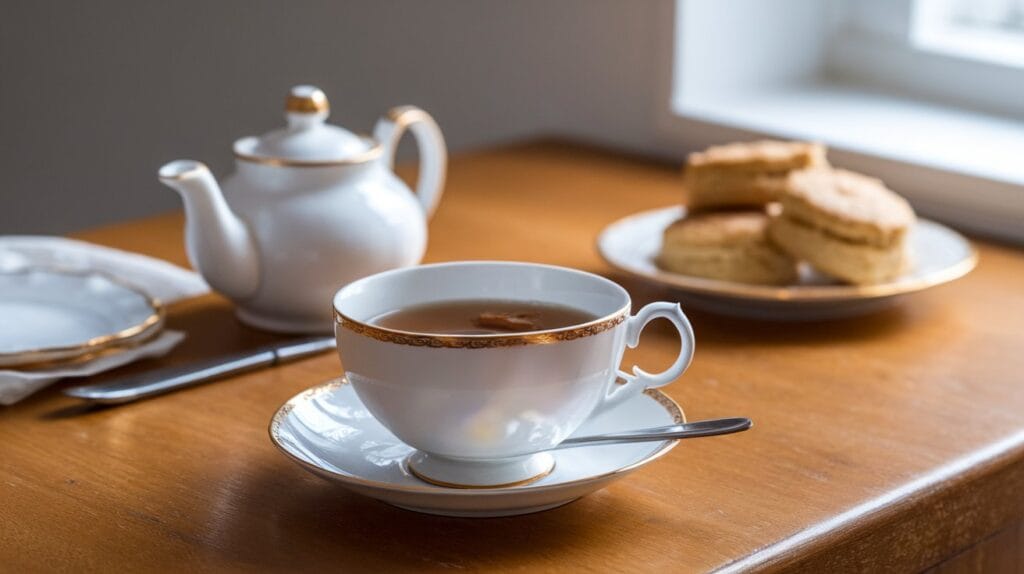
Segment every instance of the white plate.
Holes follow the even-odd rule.
[[[584,447],[554,451],[555,469],[544,478],[526,485],[498,488],[447,488],[422,482],[408,471],[404,460],[414,450],[401,442],[369,413],[347,381],[342,378],[312,388],[294,397],[281,407],[272,419],[269,430],[271,440],[283,452],[307,470],[353,491],[406,509],[433,514],[468,517],[508,516],[535,512],[560,506],[607,485],[668,452],[679,441]],[[686,421],[680,407],[662,392],[650,390],[585,423],[575,434],[586,435],[681,423]]]
[[[111,347],[145,339],[156,333],[163,326],[164,312],[159,302],[138,290],[104,274],[88,271],[74,271],[44,268],[28,268],[17,271],[0,273],[0,368],[80,358]]]
[[[972,270],[978,257],[969,242],[956,231],[930,220],[919,219],[908,235],[911,269],[899,278],[884,284],[861,286],[837,283],[804,267],[798,284],[783,287],[755,285],[689,276],[660,270],[655,263],[665,228],[685,215],[685,208],[674,206],[639,213],[619,220],[604,229],[598,239],[598,250],[606,262],[619,271],[679,291],[683,301],[693,306],[722,314],[778,320],[813,320],[859,315],[887,306],[902,296],[957,279]]]

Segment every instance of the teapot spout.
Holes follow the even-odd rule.
[[[240,300],[248,298],[255,293],[259,285],[259,271],[258,256],[251,233],[244,223],[230,208],[224,198],[220,188],[209,169],[201,162],[190,160],[176,160],[165,165],[159,169],[159,180],[178,192],[183,199],[186,218],[185,232],[187,253],[192,264],[215,290],[232,299]]]

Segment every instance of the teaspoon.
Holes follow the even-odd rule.
[[[605,444],[615,444],[682,439],[730,434],[744,431],[752,427],[752,421],[748,418],[737,417],[706,420],[666,426],[586,436],[569,438],[549,450]]]

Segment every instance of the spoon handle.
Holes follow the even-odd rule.
[[[574,437],[566,439],[555,448],[569,448],[577,446],[586,446],[598,444],[612,444],[680,439],[721,435],[744,431],[752,427],[753,422],[748,418],[738,417],[706,420],[675,425],[579,437]]]

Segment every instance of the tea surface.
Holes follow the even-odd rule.
[[[476,299],[438,302],[412,306],[402,309],[385,313],[371,319],[369,323],[386,328],[419,333],[458,335],[479,335],[513,333],[556,329],[593,321],[597,316],[571,307],[541,302]]]

